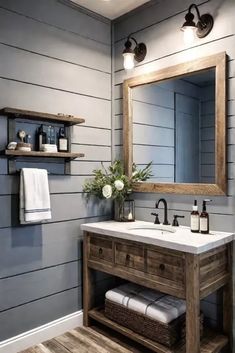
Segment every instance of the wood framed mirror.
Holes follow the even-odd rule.
[[[153,176],[146,182],[135,183],[134,191],[143,192],[148,192],[205,195],[222,195],[226,194],[227,181],[226,176],[226,52],[218,54],[173,66],[125,80],[123,84],[123,132],[124,162],[126,174],[131,175],[133,162],[142,168],[149,162],[152,161]]]

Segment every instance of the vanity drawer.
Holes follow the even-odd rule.
[[[137,270],[144,271],[144,251],[143,246],[128,244],[116,242],[115,245],[115,264],[127,267],[128,268],[132,268]]]
[[[113,262],[113,247],[112,240],[108,239],[98,236],[91,235],[90,237],[89,244],[89,259],[92,260],[99,260],[109,262]]]
[[[158,250],[147,249],[146,251],[147,273],[155,275],[166,279],[175,282],[183,284],[185,281],[185,275],[184,271],[185,267],[185,263],[184,254],[168,250],[166,251],[160,249]]]

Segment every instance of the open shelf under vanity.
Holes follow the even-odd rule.
[[[102,324],[112,329],[133,340],[149,349],[157,353],[185,353],[186,351],[185,342],[180,342],[175,346],[171,348],[166,347],[158,342],[154,341],[134,332],[131,330],[109,319],[105,315],[103,307],[98,307],[93,309],[88,312],[89,317],[97,322]],[[211,330],[206,330],[201,341],[200,353],[215,353],[220,352],[221,349],[226,346],[228,342],[228,338],[224,335],[215,332]]]

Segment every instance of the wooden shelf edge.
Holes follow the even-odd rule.
[[[8,157],[34,157],[53,158],[59,158],[72,159],[84,157],[84,154],[82,153],[59,152],[52,152],[54,153],[49,152],[31,151],[27,152],[23,151],[11,150],[4,150],[0,152],[0,154],[5,156]]]
[[[0,110],[0,114],[9,116],[13,116],[16,118],[27,118],[35,120],[44,120],[58,122],[64,123],[70,125],[80,124],[85,122],[85,118],[77,117],[70,115],[51,114],[47,113],[32,111],[14,108],[6,107]]]
[[[140,335],[125,327],[120,325],[109,319],[104,315],[104,308],[94,308],[88,312],[89,317],[102,324],[130,338],[157,353],[185,353],[185,345],[180,344],[175,347],[171,348],[166,347],[161,344],[154,341],[146,338]],[[209,330],[203,338],[201,344],[200,353],[217,353],[224,347],[228,344],[228,339],[226,336],[210,331]]]

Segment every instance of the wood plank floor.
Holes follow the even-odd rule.
[[[115,336],[115,337],[109,332],[105,330],[99,328],[93,327],[82,327],[71,330],[62,335],[55,338],[42,343],[28,349],[20,352],[21,353],[88,353],[86,352],[93,353],[149,353],[145,348],[141,349],[127,343]]]

